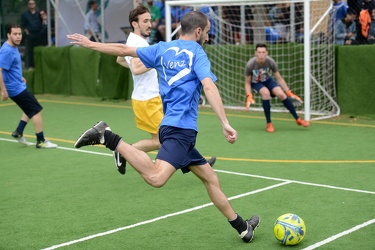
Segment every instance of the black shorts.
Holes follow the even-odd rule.
[[[43,108],[32,93],[26,89],[25,90],[16,96],[10,98],[22,109],[22,110],[28,117],[30,119],[35,115],[40,112]]]
[[[191,129],[183,129],[170,126],[161,126],[159,129],[159,135],[161,146],[156,158],[167,162],[171,164],[174,168],[179,169],[184,173],[190,172],[189,166],[203,165],[207,163],[206,159],[201,155],[195,147],[196,138],[197,132]]]

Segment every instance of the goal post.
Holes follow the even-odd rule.
[[[211,23],[211,43],[203,46],[211,62],[212,71],[218,78],[216,83],[220,91],[225,108],[240,109],[245,109],[244,71],[247,61],[253,57],[256,43],[267,43],[269,55],[276,61],[281,74],[292,91],[304,100],[304,105],[296,105],[297,112],[304,115],[305,120],[315,120],[333,117],[340,115],[340,109],[336,101],[335,70],[335,47],[327,32],[327,27],[331,5],[330,1],[323,0],[178,0],[176,1],[165,1],[166,40],[170,41],[173,35],[177,32],[178,28],[172,33],[171,22],[172,8],[187,7],[197,10],[201,10],[208,16]],[[287,112],[282,103],[272,99],[271,104],[273,112]],[[254,95],[256,104],[252,105],[251,110],[263,111],[260,95]]]

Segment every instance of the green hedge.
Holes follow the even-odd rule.
[[[67,95],[100,97],[104,99],[130,99],[133,86],[130,70],[117,64],[115,56],[111,56],[87,49],[73,46],[65,47],[36,47],[34,53],[36,67],[34,71],[25,71],[24,73],[29,89],[36,94],[46,93]],[[371,73],[375,70],[375,61],[371,55],[375,53],[375,46],[367,45],[360,46],[336,46],[336,82],[338,103],[341,109],[341,113],[354,116],[361,115],[375,114],[375,93],[371,90],[374,77]],[[254,53],[254,46],[217,45],[204,47],[209,57],[212,50],[221,50],[226,65],[222,65],[222,60],[211,60],[213,70],[222,82],[236,77],[221,74],[223,73],[222,67],[233,67],[233,72],[237,72],[239,68],[243,69],[245,65],[238,65],[240,61],[235,55],[247,58]],[[301,59],[295,66],[293,74],[288,74],[287,69],[280,69],[288,83],[297,82],[303,83],[303,74],[296,74],[296,71],[303,71],[303,59],[300,55],[303,51],[303,46],[293,46],[293,51],[286,51],[286,47],[269,47],[270,54],[282,54],[272,50],[281,49],[284,55],[292,54]],[[243,76],[240,82],[242,88],[243,82]],[[244,75],[241,69],[240,76]],[[279,61],[284,59],[278,57]],[[291,78],[294,74],[295,79]]]
[[[32,77],[32,82],[29,87],[35,95],[44,93],[66,95],[100,97],[104,99],[122,99],[126,100],[130,99],[133,83],[130,70],[121,66],[116,63],[116,57],[104,54],[91,50],[80,47],[72,46],[64,47],[38,47],[34,49],[35,67]],[[30,72],[24,72],[30,79]]]

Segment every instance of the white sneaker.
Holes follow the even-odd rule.
[[[18,138],[15,138],[18,142],[24,145],[28,146],[29,144],[23,136],[22,136]]]
[[[51,142],[47,140],[43,141],[45,142],[37,142],[36,144],[36,148],[57,148],[58,145]]]

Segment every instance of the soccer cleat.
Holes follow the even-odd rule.
[[[27,146],[29,145],[27,141],[26,140],[23,135],[16,130],[17,131],[15,131],[11,134],[13,138],[14,138],[20,143]]]
[[[106,123],[102,121],[100,121],[95,125],[91,128],[85,131],[74,144],[74,147],[79,148],[83,146],[93,145],[104,144],[105,142],[104,138],[104,134],[105,130],[110,130],[110,129]]]
[[[303,127],[307,127],[311,124],[307,121],[303,120],[300,118],[299,117],[296,121],[297,125],[300,125],[298,126],[302,125]]]
[[[216,156],[213,156],[213,157],[207,160],[207,161],[211,167],[213,167],[216,161]]]
[[[246,220],[247,228],[247,230],[243,231],[240,235],[243,241],[247,243],[253,240],[254,236],[254,230],[259,226],[260,222],[260,218],[258,215],[254,215],[248,220]]]
[[[123,176],[126,172],[126,161],[124,157],[117,151],[113,151],[114,161],[115,159],[115,164],[117,168],[117,169]]]
[[[57,148],[58,145],[51,142],[47,140],[43,141],[43,142],[41,141],[36,143],[36,148],[43,148],[47,149],[52,148]]]
[[[270,123],[267,123],[266,131],[270,133],[274,132],[274,128],[272,122],[268,122]]]

